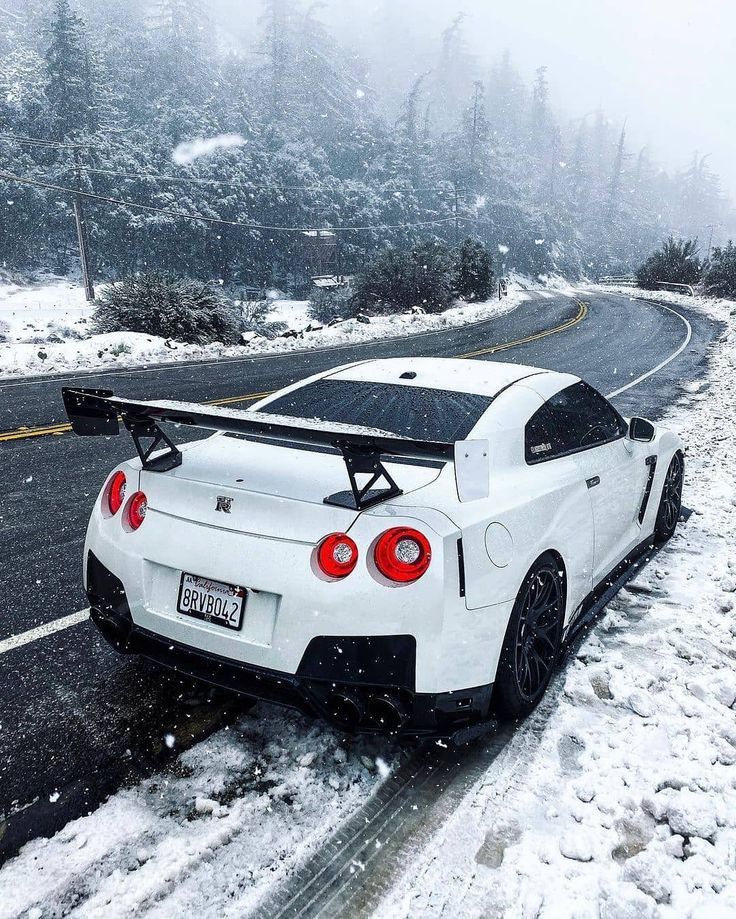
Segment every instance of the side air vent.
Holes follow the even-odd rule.
[[[657,457],[653,455],[648,457],[645,462],[648,468],[648,477],[642,502],[638,517],[639,524],[641,525],[643,521],[651,494],[652,486],[657,464]]]

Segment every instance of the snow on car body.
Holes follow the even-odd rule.
[[[531,709],[546,687],[565,635],[592,604],[618,567],[655,538],[669,537],[678,519],[683,467],[678,437],[639,418],[627,423],[592,387],[570,375],[499,362],[420,358],[366,361],[322,373],[269,396],[245,412],[172,402],[130,403],[100,392],[65,390],[65,403],[78,434],[116,434],[120,412],[140,455],[116,468],[95,503],[85,543],[85,580],[94,621],[113,644],[246,694],[302,708],[352,729],[446,735],[487,720],[493,711],[517,716]],[[176,448],[157,424],[166,420],[220,430],[216,435]]]

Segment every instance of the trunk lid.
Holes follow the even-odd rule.
[[[182,447],[183,458],[180,466],[166,473],[141,471],[141,488],[147,496],[151,510],[221,529],[273,538],[315,544],[329,533],[347,531],[360,513],[356,510],[324,504],[324,497],[351,489],[342,455],[260,442],[235,436],[216,435]],[[386,467],[405,494],[423,487],[434,481],[441,471],[440,465],[385,462]]]

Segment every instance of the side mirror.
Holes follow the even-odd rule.
[[[646,419],[639,417],[635,417],[630,420],[628,434],[629,438],[634,441],[643,442],[651,442],[655,436],[655,429],[653,424]]]

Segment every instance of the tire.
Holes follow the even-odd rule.
[[[525,577],[514,604],[506,632],[493,690],[493,710],[502,719],[516,719],[524,717],[534,709],[544,694],[558,660],[562,641],[565,601],[564,575],[559,561],[552,553],[548,552],[539,557]]]
[[[654,529],[654,540],[656,544],[661,545],[667,542],[675,532],[680,515],[682,500],[682,491],[684,476],[684,459],[681,453],[677,451],[672,458],[665,477]]]

